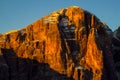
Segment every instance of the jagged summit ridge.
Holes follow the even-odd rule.
[[[53,12],[45,17],[45,20],[42,22],[57,22],[58,24],[58,19],[59,15],[61,15],[65,13],[65,11],[66,13],[68,9],[71,8],[71,10],[74,9],[78,9],[82,11],[82,9],[80,7],[76,6],[69,6],[71,7],[61,9]]]

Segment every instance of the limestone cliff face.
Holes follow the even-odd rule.
[[[60,80],[116,80],[116,76],[115,71],[113,64],[113,59],[111,51],[112,45],[112,40],[111,36],[112,31],[108,28],[108,26],[101,22],[100,21],[96,16],[76,6],[72,6],[67,8],[56,11],[48,15],[43,17],[35,22],[27,26],[26,28],[14,31],[9,32],[5,34],[1,34],[0,37],[0,62],[1,62],[0,66],[1,68],[0,78],[6,80]],[[1,75],[1,74],[5,73],[5,75]]]

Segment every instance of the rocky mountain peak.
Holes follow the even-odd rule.
[[[18,79],[23,80],[75,80],[116,80],[116,76],[115,71],[112,53],[111,49],[112,45],[112,39],[108,33],[111,32],[111,31],[108,26],[103,23],[94,15],[89,12],[84,10],[77,6],[73,6],[66,8],[55,11],[45,16],[24,28],[16,31],[9,32],[5,34],[0,35],[0,49],[1,59],[0,57],[1,64],[0,66],[2,70],[0,74],[4,74],[6,75],[1,75],[0,78],[2,78],[6,80],[14,80]]]

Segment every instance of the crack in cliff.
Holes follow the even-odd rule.
[[[67,68],[67,64],[66,66],[67,62],[66,55],[68,55],[68,60],[72,59],[71,60],[73,61],[73,65],[74,65],[72,69],[71,75],[69,76],[73,77],[75,70],[76,68],[78,71],[78,80],[80,80],[80,73],[87,73],[85,72],[84,72],[84,68],[80,65],[79,60],[80,62],[80,58],[78,61],[77,56],[80,55],[81,55],[82,58],[82,55],[80,53],[80,46],[77,42],[77,40],[75,36],[76,27],[72,21],[71,20],[69,26],[68,23],[69,19],[68,18],[65,14],[64,12],[63,14],[59,16],[59,22],[58,27],[61,39],[62,50],[64,50],[61,52],[61,56],[62,58],[64,63],[63,63],[66,70]]]

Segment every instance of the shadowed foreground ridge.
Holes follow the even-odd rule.
[[[77,6],[73,6],[53,12],[50,14],[45,16],[33,23],[29,25],[25,28],[18,30],[5,33],[0,35],[0,80],[117,80],[112,51],[113,34],[112,32],[106,24],[102,22],[94,15],[84,10]]]

